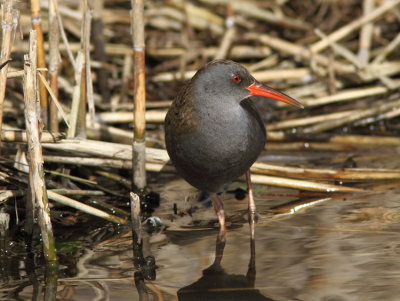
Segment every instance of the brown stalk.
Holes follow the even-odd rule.
[[[78,113],[77,118],[76,137],[86,138],[86,109],[88,102],[89,104],[88,92],[92,86],[88,81],[88,79],[91,79],[90,64],[90,55],[89,51],[90,41],[90,31],[91,17],[89,9],[86,0],[83,0],[82,28],[81,41],[81,48],[83,55],[82,68],[80,80],[80,99]],[[89,105],[92,118],[89,119],[94,120],[94,106],[93,101]]]
[[[44,40],[42,26],[42,21],[40,13],[40,0],[31,0],[31,6],[32,28],[34,30],[36,30],[37,34],[37,66],[42,74],[45,79],[46,77],[46,66],[44,44]],[[39,81],[40,104],[41,108],[41,115],[42,121],[47,127],[48,123],[48,99],[47,90],[43,83]]]
[[[57,0],[49,0],[49,45],[50,51],[49,58],[49,75],[50,87],[56,98],[58,98],[58,83],[59,61],[60,54],[59,49],[59,29],[57,17]],[[58,112],[56,104],[54,100],[51,100],[49,106],[49,127],[52,132],[58,132],[59,128],[58,117]]]
[[[25,55],[24,73],[24,89],[25,111],[26,131],[28,139],[29,174],[31,194],[33,197],[32,202],[37,203],[34,207],[38,208],[38,220],[41,230],[43,245],[43,251],[47,262],[53,262],[57,261],[55,250],[55,246],[54,239],[50,217],[50,212],[44,175],[42,151],[39,137],[40,131],[39,120],[40,116],[39,109],[40,108],[36,90],[37,84],[36,66],[37,56],[36,51],[37,47],[36,30],[30,31],[30,39],[31,45],[29,55]]]
[[[2,67],[0,71],[0,141],[1,139],[1,132],[3,120],[3,107],[5,96],[7,80],[8,63],[10,59],[11,50],[15,35],[15,31],[18,24],[19,14],[18,10],[13,9],[13,0],[7,0],[2,5],[2,39],[0,59],[0,63]]]
[[[146,102],[145,79],[145,53],[144,30],[144,4],[142,0],[132,0],[132,28],[133,38],[134,60],[134,131],[133,154],[133,188],[136,190],[143,190],[146,185],[145,156],[145,128],[146,124],[145,117]]]

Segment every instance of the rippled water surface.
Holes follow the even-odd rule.
[[[323,301],[356,300],[400,300],[400,190],[396,182],[375,182],[369,185],[367,193],[342,194],[301,193],[295,190],[255,185],[254,190],[260,216],[256,228],[255,251],[252,257],[247,214],[247,198],[241,201],[235,199],[232,193],[224,194],[224,200],[229,228],[221,262],[215,261],[218,229],[214,211],[208,202],[198,203],[196,191],[176,176],[165,175],[163,179],[155,181],[152,187],[161,194],[161,206],[154,214],[162,219],[167,227],[162,233],[145,236],[143,247],[144,257],[151,255],[155,257],[156,277],[150,269],[146,281],[134,277],[135,271],[132,259],[132,240],[129,232],[83,249],[78,255],[68,260],[63,259],[57,284],[57,300],[139,300],[138,287],[143,300],[228,300],[319,300]],[[1,292],[2,300],[30,300],[37,291],[44,290],[43,272],[37,271],[37,280],[28,270],[26,258],[13,259],[14,268],[6,267],[7,259],[3,255]],[[233,190],[240,184],[236,183],[229,188]],[[40,262],[31,264],[39,269]]]
[[[215,257],[217,230],[209,227],[215,222],[213,208],[201,207],[190,216],[177,217],[172,213],[162,215],[169,227],[166,231],[146,238],[144,246],[145,257],[150,254],[156,258],[156,280],[145,281],[150,300],[191,300],[399,300],[400,290],[400,229],[399,190],[394,188],[384,192],[349,195],[320,203],[292,214],[272,214],[270,209],[298,198],[292,191],[281,189],[271,189],[267,192],[264,187],[255,187],[260,216],[256,229],[255,252],[255,271],[248,271],[251,257],[248,225],[245,221],[246,201],[238,201],[231,197],[225,200],[226,208],[231,223],[221,264],[214,264]],[[84,249],[74,268],[73,276],[60,277],[58,281],[58,299],[69,300],[138,300],[139,296],[133,278],[132,250],[129,233],[92,248]],[[24,282],[26,286],[20,288],[19,298],[28,299],[32,296],[34,286],[21,275],[21,280],[2,284],[3,292],[14,289]],[[168,199],[176,187],[186,187],[183,181],[177,179],[163,195],[167,199],[164,205],[168,207]],[[191,203],[182,201],[182,210]]]

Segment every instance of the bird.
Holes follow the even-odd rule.
[[[210,194],[220,225],[221,239],[225,239],[226,226],[224,209],[223,204],[219,196],[222,192],[225,185],[245,174],[248,188],[248,199],[249,221],[252,227],[252,236],[254,236],[254,225],[256,217],[256,207],[251,186],[250,168],[264,148],[266,141],[266,130],[265,125],[251,97],[256,96],[278,100],[299,108],[304,108],[299,101],[256,80],[245,67],[233,61],[220,59],[209,62],[199,69],[188,83],[178,92],[167,113],[164,124],[166,148],[169,156],[178,173],[182,177],[190,184],[200,190]]]

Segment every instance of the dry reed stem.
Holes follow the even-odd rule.
[[[277,15],[270,11],[264,9],[260,7],[254,1],[253,3],[246,1],[233,1],[232,4],[235,11],[239,12],[245,16],[255,18],[268,23],[281,25],[281,27],[307,31],[313,27],[311,25],[299,19],[294,19],[284,15]]]
[[[251,172],[254,174],[265,174],[284,177],[288,177],[313,179],[317,179],[321,180],[324,179],[347,180],[353,181],[364,180],[377,180],[400,179],[400,170],[384,169],[356,169],[356,168],[340,170],[326,169],[317,169],[303,168],[289,167],[267,164],[259,162],[255,162],[251,168]]]
[[[9,199],[11,198],[15,198],[20,197],[24,195],[24,191],[20,190],[4,190],[0,191],[0,204],[4,203],[5,202]]]
[[[140,197],[136,194],[132,192],[130,194],[131,211],[132,225],[132,229],[135,234],[135,238],[137,239],[137,243],[141,243],[142,237],[142,230],[140,216]]]
[[[256,184],[270,185],[271,186],[282,187],[296,189],[308,191],[316,191],[333,193],[342,192],[362,192],[366,190],[356,188],[343,186],[320,183],[302,180],[298,180],[287,178],[267,176],[256,174],[252,174],[252,182]]]
[[[37,31],[37,66],[42,74],[44,78],[47,78],[45,55],[44,44],[44,40],[42,26],[42,21],[40,13],[40,0],[31,0],[31,5],[32,29]],[[40,103],[41,107],[41,116],[42,120],[47,127],[48,124],[48,103],[47,90],[43,83],[39,82]]]
[[[385,145],[390,146],[400,146],[400,138],[396,137],[374,136],[352,135],[346,135],[342,136],[338,135],[336,136],[330,137],[329,142],[333,143],[337,143],[346,145],[363,146],[381,146]]]
[[[84,139],[87,137],[86,119],[87,107],[87,64],[85,63],[86,57],[84,49],[83,52],[82,69],[81,76],[80,81],[81,81],[79,94],[80,92],[80,98],[78,110],[77,115],[76,134],[76,138],[77,137]]]
[[[55,143],[41,143],[44,148],[66,152],[73,154],[85,154],[88,156],[95,156],[105,158],[128,160],[132,160],[131,151],[131,147],[128,145],[101,141],[87,140],[63,139]],[[356,147],[361,147],[374,145],[379,146],[400,146],[400,138],[396,137],[388,137],[353,135],[348,135],[344,136],[339,135],[331,137],[326,143],[331,143]],[[169,160],[166,150],[147,147],[146,150],[146,161],[152,163],[167,163]]]
[[[1,140],[1,132],[3,120],[3,108],[5,96],[7,80],[8,64],[5,63],[10,60],[10,55],[15,33],[18,23],[19,15],[19,11],[13,9],[13,0],[6,0],[2,5],[2,39],[0,59],[0,64],[5,64],[0,71],[0,142]]]
[[[49,127],[51,131],[55,132],[59,132],[58,114],[57,109],[58,107],[54,99],[58,99],[58,76],[60,59],[59,44],[59,28],[57,18],[57,10],[58,0],[49,0],[49,45],[50,49],[49,54],[49,77],[50,85],[52,93],[52,99],[49,106]]]
[[[342,118],[354,114],[360,110],[347,110],[347,111],[318,115],[308,117],[291,119],[286,120],[267,125],[267,130],[271,130],[271,131],[284,129],[293,128],[319,123]]]
[[[330,41],[328,37],[320,30],[316,29],[315,33],[323,39],[327,41],[334,51],[342,56],[355,65],[358,69],[365,69],[371,75],[367,78],[370,80],[376,77],[380,79],[387,87],[391,89],[395,89],[398,85],[388,77],[376,71],[376,66],[374,67],[369,66],[369,65],[361,60],[354,54],[349,50],[343,46],[340,45],[332,41]],[[364,73],[359,73],[362,78]]]
[[[84,52],[84,59],[85,77],[82,77],[82,79],[85,83],[85,90],[82,92],[85,93],[85,101],[84,105],[86,110],[86,102],[89,110],[89,123],[93,125],[95,118],[95,109],[93,91],[93,84],[91,68],[90,46],[91,28],[91,24],[92,16],[86,0],[84,0],[84,10],[83,14],[84,24],[82,30],[82,48]],[[83,116],[82,122],[86,124],[86,116]]]
[[[263,69],[267,69],[277,65],[278,63],[278,55],[276,54],[272,54],[274,55],[266,56],[266,58],[251,65],[249,65],[247,69],[251,72],[258,71],[256,70]]]
[[[54,262],[57,260],[55,250],[55,244],[50,216],[50,212],[44,176],[42,152],[39,137],[40,130],[39,123],[39,103],[36,90],[37,84],[36,71],[36,63],[37,57],[36,53],[37,47],[36,31],[32,30],[30,34],[31,49],[29,55],[25,55],[24,78],[24,92],[25,108],[26,132],[28,140],[29,169],[30,187],[31,191],[34,196],[33,202],[35,203],[38,210],[38,220],[41,230],[43,245],[43,251],[47,262]]]
[[[10,130],[4,129],[3,128],[1,137],[3,142],[27,142],[27,138],[26,131],[22,130]],[[58,133],[43,131],[45,132],[41,132],[40,138],[40,142],[54,143],[62,139],[64,135],[60,133]]]
[[[68,57],[76,73],[77,65],[76,67],[76,62],[71,50],[70,44],[68,41],[67,35],[66,35],[62,21],[61,16],[59,12],[59,7],[57,7],[56,13],[59,30],[61,34],[61,37],[63,41],[66,52],[67,50]],[[80,45],[79,48],[80,50]]]
[[[76,134],[78,119],[78,113],[80,105],[81,99],[81,89],[83,65],[83,55],[82,51],[79,51],[77,56],[75,72],[75,84],[73,92],[72,103],[69,122],[70,126],[68,129],[67,133],[67,137],[69,138],[73,138],[77,135]]]
[[[116,168],[119,169],[132,169],[132,161],[130,160],[113,159],[101,158],[92,158],[73,156],[75,157],[61,156],[52,156],[48,155],[44,157],[45,161],[50,163],[69,164],[87,166]],[[153,163],[146,162],[146,171],[153,172],[158,172],[175,173],[176,171],[174,167],[170,165],[161,164]]]
[[[70,198],[57,193],[51,190],[48,190],[48,197],[54,201],[63,205],[71,207],[84,212],[104,219],[118,224],[127,224],[126,220],[108,213],[93,207],[87,205],[77,201]]]
[[[400,4],[400,0],[390,0],[385,2],[380,6],[376,8],[368,14],[364,15],[357,19],[338,29],[329,35],[328,37],[330,41],[336,42],[343,38],[347,36],[352,32],[363,25],[376,19],[382,15],[395,7]],[[330,45],[325,39],[323,39],[311,45],[310,49],[313,54],[320,52]]]
[[[296,58],[300,57],[307,60],[312,60],[325,67],[331,66],[330,60],[325,56],[318,54],[314,54],[308,49],[303,46],[300,46],[289,41],[282,39],[266,34],[261,34],[251,32],[246,34],[246,38],[263,43],[263,44],[272,48],[291,55]],[[341,63],[337,62],[333,62],[333,67],[336,72],[341,73],[353,73],[356,71],[354,66],[348,65]]]
[[[126,100],[129,88],[130,81],[132,77],[132,72],[131,68],[132,64],[132,54],[131,52],[128,54],[124,55],[124,64],[122,70],[122,82],[119,97],[117,97],[115,101],[111,103],[111,110],[114,111],[118,105]],[[129,112],[129,116],[130,114],[133,122],[133,117],[131,112]]]
[[[69,126],[68,119],[66,114],[63,109],[62,106],[59,101],[56,94],[53,89],[47,81],[40,72],[38,74],[41,81],[43,83],[50,95],[52,100],[52,102],[56,108],[56,111],[53,113],[57,114],[58,112],[59,111],[64,121],[69,128]],[[52,78],[54,79],[52,80],[56,80],[59,78],[56,76]],[[57,120],[57,129],[58,127],[58,118]]]
[[[53,144],[43,144],[44,147],[56,150],[61,150],[65,152],[78,153],[112,159],[105,159],[103,164],[96,160],[88,158],[67,158],[57,157],[53,158],[49,157],[51,161],[58,160],[67,164],[79,164],[92,166],[96,164],[100,166],[105,166],[119,168],[126,168],[130,166],[126,161],[131,160],[129,153],[129,146],[110,143],[91,141],[73,141],[63,140],[59,143]],[[275,167],[261,163],[257,163],[253,168],[255,172],[260,172],[284,176],[299,177],[307,176],[312,178],[339,179],[345,180],[356,179],[365,180],[388,179],[398,179],[400,175],[399,171],[385,170],[369,170],[366,172],[356,169],[341,171],[307,169],[280,167]],[[345,192],[356,191],[363,191],[360,189],[307,181],[299,181],[288,178],[286,183],[284,178],[266,177],[267,178],[258,177],[256,183],[314,191],[336,192],[341,191]],[[167,165],[169,158],[165,150],[157,149],[146,147],[147,168],[152,171],[173,172],[173,168]],[[376,139],[369,137],[352,136],[347,139],[352,139],[352,143],[357,144],[370,144],[395,143],[400,146],[400,138],[393,138],[382,141],[380,136]],[[340,143],[343,137],[339,137],[333,142]]]
[[[316,133],[321,132],[335,128],[361,119],[369,117],[389,111],[394,109],[400,106],[400,101],[398,98],[397,100],[382,104],[382,105],[369,109],[361,110],[359,112],[337,119],[325,121],[320,123],[303,129],[303,133]]]
[[[251,170],[252,174],[258,174],[305,179],[311,179],[328,180],[330,179],[350,181],[387,180],[400,179],[400,169],[373,169],[351,168],[347,168],[343,170],[323,169],[301,168],[272,165],[257,161],[252,165]],[[130,169],[132,161],[117,159],[94,158],[59,156],[44,156],[46,162],[57,162],[61,164],[70,164],[88,166],[108,167],[120,169]],[[170,165],[151,163],[146,163],[146,170],[154,172],[162,172],[175,173],[176,171],[174,167]]]
[[[384,94],[390,91],[386,88],[381,86],[373,86],[371,87],[365,87],[354,89],[345,89],[340,91],[334,95],[330,95],[317,98],[303,98],[301,101],[305,107],[309,107],[320,106],[333,103],[353,100],[366,97],[370,97]]]
[[[385,46],[382,50],[374,59],[371,64],[371,65],[375,65],[380,63],[385,60],[386,57],[392,52],[399,47],[400,43],[400,33],[398,33],[392,41]]]
[[[132,30],[133,38],[134,60],[134,131],[134,141],[132,147],[133,173],[133,179],[132,181],[134,190],[142,190],[146,187],[145,152],[145,128],[146,124],[145,117],[146,104],[145,77],[145,52],[144,29],[144,5],[143,0],[132,0]]]
[[[87,138],[94,140],[105,140],[116,143],[128,144],[132,145],[133,139],[133,134],[131,130],[125,130],[115,127],[108,126],[96,122],[93,126],[87,125]]]
[[[59,188],[57,189],[53,189],[47,190],[58,194],[72,196],[104,196],[107,194],[103,191],[99,190],[85,190],[77,189],[79,190],[67,189]]]
[[[175,14],[175,17],[179,17],[179,20],[184,21],[186,17],[185,15],[186,13],[189,20],[190,18],[190,23],[193,28],[201,30],[210,30],[214,34],[219,36],[224,33],[224,27],[223,29],[224,22],[223,18],[213,12],[211,12],[208,8],[195,5],[189,2],[185,2],[185,12],[179,11],[177,10],[173,11],[173,8],[167,7],[167,9],[170,9],[170,12]],[[182,6],[182,1],[178,0],[172,0],[171,3],[180,9]]]
[[[373,35],[374,24],[371,22],[364,24],[361,29],[360,36],[359,44],[358,57],[359,58],[361,62],[367,63],[369,61],[370,55],[370,51]],[[363,0],[363,15],[367,15],[373,11],[375,6],[375,0]]]
[[[232,44],[229,53],[229,58],[234,60],[245,59],[249,59],[264,58],[271,55],[271,50],[269,47],[261,46],[234,45]],[[152,48],[148,47],[147,52],[149,55],[161,58],[179,57],[187,53],[187,49],[181,48]],[[220,47],[202,47],[201,50],[201,55],[206,58],[211,58],[216,57]],[[106,44],[106,49],[107,53],[115,55],[117,51],[122,52],[124,48],[120,48],[116,45]]]
[[[249,59],[260,59],[271,55],[271,48],[263,46],[233,45],[229,53],[229,58],[234,60]],[[150,55],[161,58],[178,57],[187,54],[187,49],[183,48],[147,48],[146,53]],[[125,55],[132,55],[132,48],[123,44],[114,44],[106,43],[104,47],[105,54],[114,56]],[[80,43],[70,43],[63,38],[64,43],[60,45],[60,51],[64,53],[67,52],[68,56],[73,56],[73,53],[78,51],[80,48]],[[219,47],[210,46],[212,47],[204,47],[200,49],[200,54],[206,58],[212,58],[217,54]],[[23,50],[28,48],[28,43],[22,42],[21,41],[19,49]],[[49,50],[49,43],[45,42],[44,44],[45,50]],[[93,45],[90,46],[90,51],[94,51],[95,49]]]
[[[132,229],[133,249],[134,259],[135,257],[134,263],[136,268],[138,269],[142,266],[137,262],[143,259],[142,241],[143,237],[143,232],[141,220],[141,215],[140,196],[135,193],[131,192],[130,195],[131,219]],[[141,300],[147,300],[147,298],[140,297]]]
[[[102,112],[97,114],[96,116],[96,120],[102,123],[129,123],[134,121],[134,119],[131,112],[128,112],[120,111],[118,112]],[[145,118],[146,122],[153,123],[163,123],[167,112],[167,110],[147,110],[145,113]]]

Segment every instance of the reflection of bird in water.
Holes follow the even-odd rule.
[[[195,282],[187,286],[180,289],[177,293],[178,299],[182,301],[187,300],[193,301],[214,300],[258,300],[271,301],[273,300],[261,294],[260,291],[254,288],[256,272],[255,265],[255,242],[253,238],[250,240],[251,248],[251,254],[248,271],[246,275],[227,274],[221,266],[221,262],[225,245],[225,242],[219,234],[217,237],[215,262],[212,265],[203,271],[203,276]]]
[[[195,301],[198,300],[235,300],[268,300],[273,300],[261,294],[260,291],[252,287],[247,277],[243,275],[226,274],[220,265],[213,265],[203,271],[203,275],[199,280],[192,284],[183,288],[178,291],[178,299],[182,301],[187,300]]]

